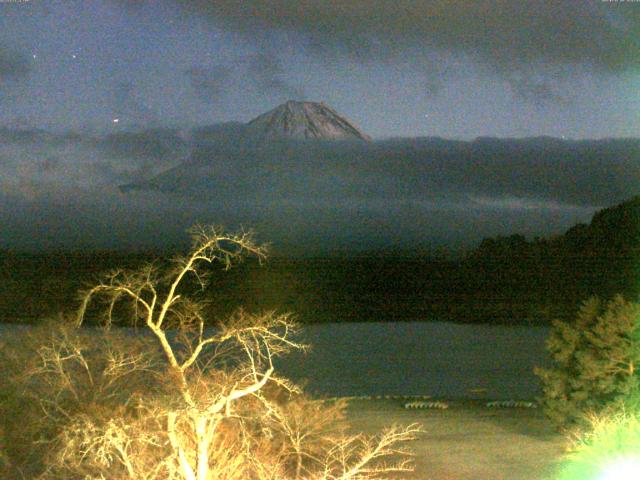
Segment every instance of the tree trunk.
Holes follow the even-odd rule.
[[[207,431],[207,417],[199,415],[194,418],[194,420],[197,444],[197,480],[207,480],[209,469],[209,449],[210,437]]]
[[[178,460],[183,476],[185,480],[198,480],[185,454],[183,449],[180,445],[176,431],[176,421],[177,415],[173,411],[167,415],[167,431],[170,442],[173,449],[178,458]]]

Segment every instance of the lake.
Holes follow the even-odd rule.
[[[305,354],[297,352],[277,361],[278,374],[299,382],[306,381],[306,390],[312,393],[331,396],[391,395],[428,395],[445,398],[532,399],[541,394],[540,385],[532,370],[534,366],[549,364],[549,358],[545,351],[545,340],[550,331],[548,327],[459,324],[444,322],[370,322],[308,325],[302,329],[300,340],[311,345],[311,350]],[[0,336],[4,329],[29,328],[15,325],[0,324]]]
[[[302,335],[305,342],[312,345],[311,351],[304,355],[298,353],[282,359],[278,364],[281,374],[295,380],[307,379],[307,391],[333,396],[370,395],[428,395],[450,398],[532,399],[542,393],[540,385],[532,370],[535,365],[548,365],[549,358],[545,350],[545,341],[549,332],[549,327],[475,325],[440,322],[413,322],[387,323],[377,322],[310,325],[304,328]],[[479,393],[469,390],[487,389]]]

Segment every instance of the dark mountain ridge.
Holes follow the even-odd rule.
[[[487,298],[499,298],[508,303],[517,303],[526,299],[541,306],[546,305],[546,321],[556,317],[572,318],[581,302],[594,295],[606,298],[621,294],[631,301],[637,301],[640,297],[640,196],[636,196],[617,205],[597,211],[589,224],[577,224],[562,234],[549,238],[536,238],[529,240],[519,234],[485,239],[463,262],[464,267],[462,277],[469,279],[470,290],[483,291]]]
[[[461,141],[426,138],[381,140],[373,142],[300,141],[279,138],[265,143],[255,142],[210,143],[195,147],[190,158],[171,169],[147,180],[123,186],[123,190],[154,190],[201,198],[223,199],[227,195],[249,195],[256,198],[319,199],[393,198],[411,201],[438,200],[461,200],[476,197],[536,199],[589,207],[612,205],[640,192],[640,139],[542,142],[529,139],[479,141]],[[229,189],[230,178],[239,190]]]

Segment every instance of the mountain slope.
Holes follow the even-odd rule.
[[[266,138],[318,139],[335,140],[356,139],[369,141],[370,137],[364,133],[348,120],[340,115],[334,110],[323,103],[289,101],[265,113],[250,121],[246,126],[249,137]]]
[[[486,317],[523,318],[533,313],[539,318],[550,320],[554,318],[573,319],[579,305],[590,296],[597,295],[604,298],[611,298],[617,293],[635,302],[640,294],[640,213],[640,195],[618,204],[595,212],[590,223],[580,223],[572,227],[563,234],[546,239],[526,240],[524,236],[515,234],[484,239],[463,263],[465,270],[461,277],[466,279],[469,291],[479,292],[496,307],[492,310],[487,307]]]
[[[278,140],[259,142],[213,142],[196,145],[190,158],[171,170],[130,185],[124,189],[165,191],[196,198],[214,197],[220,199],[225,192],[230,198],[273,197],[307,201],[313,198],[327,198],[338,204],[350,199],[397,201],[453,201],[473,199],[476,207],[503,209],[527,208],[532,209],[546,208],[550,214],[569,205],[583,222],[587,218],[579,215],[581,207],[593,210],[597,206],[612,205],[640,192],[640,140],[561,141],[558,146],[533,144],[526,139],[502,139],[487,145],[476,142],[418,138],[369,142],[299,141]]]

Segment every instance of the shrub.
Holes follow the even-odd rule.
[[[606,406],[635,393],[638,389],[640,353],[640,305],[624,300],[619,294],[607,303],[594,296],[582,304],[575,323],[554,321],[547,346],[555,365],[548,369],[536,368],[535,373],[541,378],[544,394],[540,401],[546,414],[558,428],[574,426],[582,422],[586,415],[602,411]]]
[[[27,478],[52,475],[52,462],[67,431],[72,429],[81,418],[92,418],[95,424],[114,417],[130,415],[132,409],[122,408],[137,390],[155,394],[156,376],[152,368],[157,364],[158,356],[149,339],[128,335],[123,330],[75,329],[74,318],[60,316],[18,333],[14,333],[2,352],[2,361],[6,374],[1,386],[0,415],[5,432],[6,454],[17,478],[17,472]],[[75,478],[71,475],[62,478]]]
[[[640,415],[637,410],[628,410],[624,408],[606,408],[601,414],[593,414],[588,417],[588,429],[575,437],[571,451],[566,457],[559,470],[558,480],[629,480],[638,478],[640,470]]]

